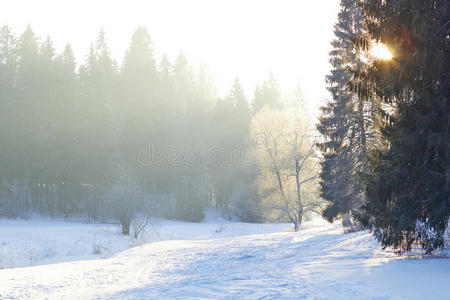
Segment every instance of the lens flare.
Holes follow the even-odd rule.
[[[389,60],[393,57],[387,46],[381,43],[375,43],[370,50],[370,55],[375,58],[381,60]]]

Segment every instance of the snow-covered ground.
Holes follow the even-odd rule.
[[[210,239],[226,237],[233,237],[245,235],[277,232],[289,230],[292,226],[288,224],[252,224],[237,222],[232,222],[222,219],[215,211],[210,211],[203,223],[191,223],[159,219],[151,219],[145,230],[137,240],[132,237],[127,237],[122,234],[117,224],[90,224],[75,220],[51,219],[35,216],[29,220],[18,220],[0,219],[0,269],[32,266],[71,261],[103,258],[107,258],[131,247],[146,243],[165,240],[189,240]]]
[[[106,259],[83,260],[30,267],[0,270],[0,299],[18,298],[35,299],[203,299],[450,299],[450,260],[435,258],[420,259],[396,256],[389,251],[382,251],[371,235],[366,232],[343,234],[341,226],[328,224],[320,220],[306,223],[300,232],[283,232],[287,224],[249,224],[211,221],[200,224],[160,221],[155,227],[161,241],[139,245]],[[101,235],[107,240],[111,237],[120,237],[117,229],[103,225],[85,225],[89,235]],[[55,231],[54,244],[58,243],[60,238],[74,234],[83,235],[79,230],[81,225],[66,224],[66,234],[64,227]],[[43,240],[45,224],[41,225],[41,231],[39,240]],[[11,227],[11,221],[3,221]],[[0,222],[1,234],[4,226]],[[22,239],[26,236],[24,228]]]

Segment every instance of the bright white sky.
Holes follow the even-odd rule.
[[[9,24],[19,35],[29,23],[40,37],[50,35],[57,50],[61,51],[67,42],[71,43],[79,63],[83,60],[88,50],[90,42],[95,40],[100,28],[104,28],[113,56],[120,62],[129,43],[132,34],[139,25],[147,27],[153,40],[158,59],[164,51],[172,61],[181,49],[194,66],[204,63],[214,72],[214,80],[220,94],[224,94],[231,86],[236,76],[241,80],[248,97],[252,99],[255,86],[273,71],[284,92],[291,92],[299,82],[305,96],[312,107],[316,107],[330,96],[325,88],[324,77],[329,72],[328,54],[339,7],[339,0],[161,0],[157,1],[147,0],[74,0],[70,1],[52,0],[3,0],[0,12],[0,25]]]

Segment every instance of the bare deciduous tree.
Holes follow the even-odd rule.
[[[279,219],[289,219],[294,225],[295,232],[299,230],[304,216],[307,212],[319,212],[322,202],[319,198],[316,180],[318,176],[319,166],[315,151],[313,138],[307,122],[298,117],[295,111],[274,111],[267,109],[262,109],[255,117],[253,124],[253,133],[257,141],[259,148],[258,158],[266,180],[260,185],[263,190],[271,189],[272,193],[265,202],[268,208],[279,212]]]

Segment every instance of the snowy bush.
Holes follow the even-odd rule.
[[[146,228],[149,224],[149,216],[148,216],[144,218],[136,218],[133,222],[132,226],[133,230],[133,235],[135,239],[138,239],[141,234],[141,233],[145,233],[146,229]]]
[[[138,208],[143,205],[143,196],[144,194],[138,186],[134,184],[130,183],[121,183],[113,186],[105,195],[106,210],[109,215],[115,218],[119,221],[121,226],[121,230],[124,235],[129,235],[131,227],[132,222],[136,215]]]

